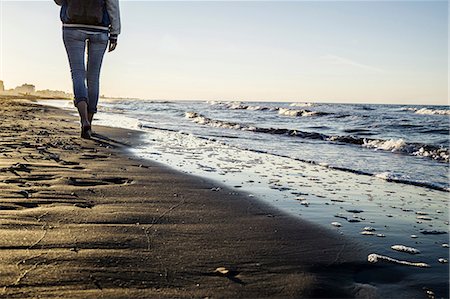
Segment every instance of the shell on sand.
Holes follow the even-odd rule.
[[[395,245],[391,246],[391,249],[402,252],[405,252],[411,254],[418,254],[421,252],[417,249],[412,247],[408,247],[403,245]]]
[[[227,275],[229,272],[229,270],[224,267],[219,267],[215,269],[214,273],[222,274],[223,275]]]
[[[364,231],[368,231],[371,232],[376,230],[376,229],[370,226],[367,226],[363,228]]]
[[[448,263],[448,260],[444,258],[440,258],[438,259],[439,263]]]
[[[339,222],[333,222],[330,224],[336,227],[340,227],[343,225]]]

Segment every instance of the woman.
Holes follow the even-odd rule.
[[[74,104],[78,110],[81,122],[81,138],[91,139],[91,124],[93,119],[93,115],[97,112],[97,106],[99,94],[99,83],[100,71],[104,54],[109,43],[109,52],[113,51],[117,45],[117,38],[121,31],[120,19],[119,0],[54,0],[61,8],[60,17],[63,24],[63,39],[69,61],[73,84],[74,98]],[[87,49],[87,68],[85,65],[86,47]]]

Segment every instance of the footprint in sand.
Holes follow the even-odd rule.
[[[109,158],[109,156],[108,155],[96,154],[84,154],[82,155],[81,155],[80,159],[92,160],[105,159]]]
[[[51,180],[55,178],[55,176],[53,175],[46,175],[42,174],[40,175],[31,175],[24,177],[9,179],[4,179],[3,182],[4,183],[10,184],[13,183],[21,184],[32,181],[40,181]]]
[[[118,177],[96,178],[79,178],[69,177],[68,179],[68,183],[69,185],[78,186],[94,186],[103,185],[122,184],[127,184],[132,182],[132,180],[125,178]]]

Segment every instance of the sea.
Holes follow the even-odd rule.
[[[223,185],[261,200],[284,212],[331,229],[362,244],[370,249],[377,262],[395,265],[396,276],[404,276],[402,285],[395,283],[395,277],[373,283],[387,294],[404,293],[405,286],[429,296],[431,291],[438,298],[448,298],[449,278],[448,258],[449,228],[448,208],[450,192],[449,170],[450,142],[449,138],[450,106],[413,105],[347,104],[304,102],[178,101],[124,99],[102,100],[93,127],[97,124],[143,131],[142,145],[130,150],[136,156],[162,163],[179,171],[204,177],[217,182],[216,192]],[[74,111],[71,101],[50,100],[41,103]]]

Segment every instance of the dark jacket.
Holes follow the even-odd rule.
[[[96,26],[84,24],[78,24],[70,23],[68,19],[67,12],[67,4],[66,0],[54,0],[57,5],[61,6],[60,18],[65,28],[77,28],[98,31],[104,31],[109,32],[112,39],[117,39],[117,37],[120,33],[121,29],[120,15],[119,0],[105,0],[105,7],[103,19],[101,25]]]

